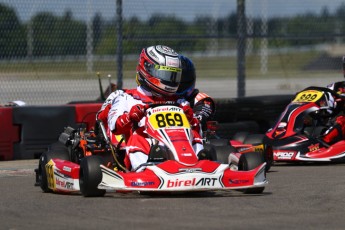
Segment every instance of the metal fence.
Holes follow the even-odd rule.
[[[125,88],[135,87],[134,77],[137,59],[142,48],[150,45],[161,44],[170,46],[180,53],[192,58],[197,70],[197,87],[212,96],[222,98],[262,95],[291,94],[309,85],[321,85],[343,80],[341,65],[341,58],[345,53],[344,39],[345,33],[345,1],[335,0],[330,1],[300,0],[283,1],[279,0],[188,0],[163,1],[143,0],[0,0],[0,105],[15,100],[21,100],[31,105],[64,104],[73,101],[96,100],[100,95],[97,76],[98,71],[104,88],[111,82],[121,84]]]

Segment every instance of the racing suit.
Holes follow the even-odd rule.
[[[327,89],[328,88],[335,91],[339,96],[339,97],[336,101],[335,97],[333,101],[328,103],[333,103],[334,108],[332,112],[334,114],[334,118],[331,127],[327,130],[326,131],[322,138],[325,142],[329,144],[333,144],[341,140],[345,140],[345,116],[343,115],[344,105],[345,83],[345,82],[341,81],[342,82],[337,82],[327,85]]]
[[[153,96],[153,95],[139,86],[135,89],[125,90],[118,90],[109,95],[97,115],[98,119],[103,120],[107,119],[108,128],[108,134],[110,133],[117,135],[121,134],[125,136],[126,148],[126,156],[124,160],[126,168],[134,170],[147,161],[150,150],[152,144],[146,133],[144,132],[145,128],[145,119],[143,118],[138,122],[137,127],[125,116],[130,112],[132,107],[139,104],[144,105],[149,103],[153,103],[171,101],[176,101],[185,106],[188,102],[182,99],[177,100],[177,97],[167,97],[161,98]],[[194,117],[189,120],[191,124],[193,135],[193,147],[196,153],[203,149],[202,140],[200,133],[199,123],[197,119]]]
[[[190,96],[185,98],[190,104],[196,116],[199,120],[201,124],[202,130],[202,131],[206,131],[207,127],[207,121],[209,121],[213,119],[216,109],[215,103],[213,99],[208,95],[205,93],[200,93],[198,89],[194,89]]]
[[[323,141],[324,141],[329,144],[333,144],[341,140],[345,140],[345,116],[341,115],[337,117],[336,118],[334,124],[326,131],[323,137]]]

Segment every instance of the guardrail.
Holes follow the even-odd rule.
[[[82,102],[58,106],[33,106],[11,107],[0,107],[0,161],[8,160],[31,159],[38,159],[41,154],[53,143],[57,141],[59,135],[67,125],[75,128],[84,127],[87,129],[95,125],[95,117],[96,113],[100,108],[103,103],[97,102],[92,102],[86,103]],[[236,132],[243,131],[247,131],[253,133],[264,133],[273,123],[291,100],[292,95],[276,95],[270,96],[249,97],[233,99],[215,99],[217,108],[215,119],[220,125],[217,134],[223,138],[231,138]]]

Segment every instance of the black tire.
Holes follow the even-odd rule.
[[[49,150],[58,151],[68,151],[68,149],[65,145],[60,142],[56,142],[52,144],[51,145],[49,148]]]
[[[245,144],[262,144],[265,136],[264,134],[248,134],[245,138],[243,142]]]
[[[212,144],[214,146],[223,146],[230,145],[230,141],[231,140],[222,138],[220,139],[209,139],[210,144]]]
[[[249,144],[256,145],[263,144],[264,142],[265,134],[250,134],[245,138],[244,143],[245,144]],[[266,163],[265,171],[268,172],[273,162],[273,153],[268,150],[270,149],[266,149],[266,145],[264,148],[264,151],[261,153],[263,158]]]
[[[103,160],[101,157],[97,156],[90,156],[82,159],[80,165],[79,180],[80,190],[83,196],[86,197],[98,197],[103,196],[106,192],[106,190],[100,189],[97,188],[102,179],[102,174],[101,170],[100,165],[103,164]]]
[[[45,152],[40,156],[38,169],[39,181],[40,186],[43,192],[52,192],[52,191],[48,186],[48,180],[45,166],[51,159],[56,158],[70,161],[70,156],[68,151],[66,148],[66,151],[53,148],[51,148],[51,149]]]
[[[271,147],[267,146],[265,146],[265,149],[263,155],[264,153],[264,159],[266,163],[265,171],[268,172],[273,164],[274,164],[273,153],[273,151]]]
[[[228,161],[229,154],[233,152],[237,152],[237,151],[234,147],[229,145],[224,145],[226,146],[215,146],[216,155],[217,157],[217,161],[224,164],[229,164],[229,159]]]
[[[238,166],[238,170],[241,171],[248,171],[254,169],[260,165],[264,162],[264,158],[263,158],[262,154],[261,154],[257,152],[249,152],[241,155],[239,161]],[[260,187],[256,188],[251,188],[240,190],[246,194],[259,194],[263,192],[265,188],[266,187]]]
[[[243,143],[245,139],[249,134],[248,132],[244,131],[242,132],[237,132],[232,138],[232,140],[235,140]]]
[[[211,144],[206,143],[205,145],[204,143],[204,149],[199,152],[198,154],[199,160],[203,159],[207,159],[213,161],[217,161],[217,156],[215,148],[215,146]]]

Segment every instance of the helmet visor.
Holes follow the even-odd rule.
[[[168,82],[174,83],[178,83],[179,84],[181,80],[182,69],[181,68],[158,65],[154,65],[152,64],[147,66],[147,70],[149,74],[161,80]]]

